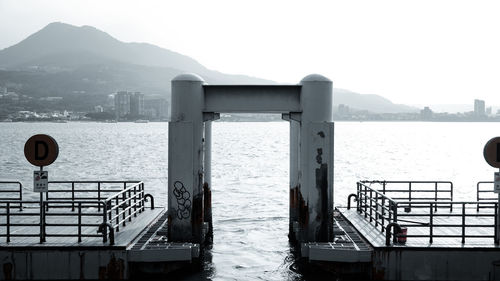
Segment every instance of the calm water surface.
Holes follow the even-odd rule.
[[[302,280],[302,275],[290,269],[294,261],[290,254],[287,236],[288,228],[288,206],[289,130],[287,122],[273,122],[265,123],[251,122],[235,123],[215,122],[213,126],[213,161],[212,165],[214,241],[211,257],[203,273],[191,276],[185,279],[205,278],[216,280]],[[355,191],[355,181],[363,179],[407,180],[450,180],[455,183],[455,200],[475,200],[475,182],[482,180],[492,180],[493,169],[486,164],[482,156],[482,150],[486,141],[500,133],[500,123],[454,123],[336,122],[335,127],[335,205],[345,205],[347,195]],[[59,143],[60,151],[58,160],[48,168],[51,180],[144,180],[147,191],[153,194],[158,205],[165,206],[167,201],[167,123],[60,123],[0,123],[0,180],[19,180],[24,184],[26,197],[35,199],[38,195],[31,192],[33,167],[24,159],[23,150],[25,141],[33,134],[42,133],[52,135]]]

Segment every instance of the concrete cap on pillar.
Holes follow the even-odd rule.
[[[171,80],[173,81],[186,81],[201,82],[205,82],[203,78],[196,74],[192,73],[186,73],[178,75]]]
[[[300,83],[309,82],[332,82],[331,80],[326,77],[319,74],[310,74],[303,78]]]
[[[302,111],[302,120],[306,122],[308,121],[315,122],[329,122],[333,121],[333,96],[332,81],[324,76],[317,74],[311,74],[302,79],[300,83],[301,87],[301,92],[300,99]]]

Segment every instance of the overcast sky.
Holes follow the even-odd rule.
[[[122,41],[147,42],[190,56],[209,68],[227,73],[245,74],[286,83],[296,83],[307,74],[320,73],[332,79],[335,87],[344,88],[366,94],[379,94],[397,103],[416,104],[472,104],[475,97],[485,99],[487,104],[500,105],[500,1],[437,1],[373,1],[287,1],[257,0],[199,1],[51,0],[0,0],[0,49],[13,45],[51,22],[58,21],[76,25],[90,25],[102,30]]]

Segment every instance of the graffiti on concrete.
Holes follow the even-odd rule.
[[[176,198],[178,207],[176,212],[177,216],[180,220],[189,218],[191,213],[190,209],[191,207],[190,193],[187,191],[182,182],[178,181],[174,181],[174,188],[173,193]]]

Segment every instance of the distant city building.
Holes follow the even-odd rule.
[[[121,91],[116,93],[114,97],[115,109],[116,118],[119,119],[126,118],[130,119],[131,118],[139,118],[145,115],[144,104],[144,94],[137,92],[133,92]]]
[[[144,101],[145,113],[144,115],[149,119],[152,120],[164,120],[168,118],[169,112],[168,104],[166,100],[164,99],[159,98],[157,99],[148,99]]]
[[[136,117],[143,116],[144,114],[144,94],[143,94],[139,92],[134,92],[136,93],[130,93],[130,115]]]
[[[117,119],[123,118],[124,117],[130,114],[130,106],[131,98],[130,93],[129,93],[125,91],[121,91],[116,93],[115,98],[115,114]]]
[[[485,102],[486,101],[482,100],[475,99],[474,102],[474,115],[477,116],[485,116]]]
[[[349,115],[350,111],[350,110],[349,106],[343,104],[339,104],[338,108],[338,112],[339,116],[344,116]]]
[[[486,115],[488,115],[488,116],[492,114],[492,107],[487,107],[486,110]]]
[[[428,107],[424,107],[424,109],[420,111],[420,115],[423,120],[427,120],[432,118],[433,116],[433,111]]]
[[[98,105],[94,107],[94,112],[99,113],[100,113],[104,112],[104,108],[100,105]]]

